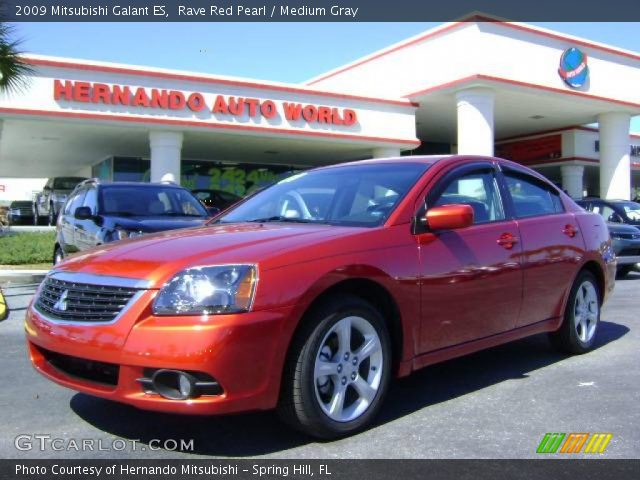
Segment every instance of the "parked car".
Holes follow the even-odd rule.
[[[227,208],[241,200],[242,197],[229,192],[219,190],[207,189],[195,189],[191,192],[203,203],[210,213],[214,214],[227,209]]]
[[[54,226],[57,218],[69,194],[80,183],[87,179],[83,177],[54,177],[47,180],[42,192],[35,195],[32,207],[32,213],[34,224],[38,226],[42,217],[47,218],[48,225]]]
[[[9,210],[7,216],[9,225],[28,225],[33,223],[32,203],[29,201],[14,201],[10,203]]]
[[[578,201],[578,204],[587,210],[601,215],[609,223],[622,223],[636,226],[640,226],[640,203],[633,202],[628,200],[605,200],[598,198],[588,198]]]
[[[633,212],[637,211],[640,215],[640,205],[633,202],[624,201],[593,199],[585,199],[576,202],[581,206],[587,210],[601,215],[606,221],[613,242],[613,246],[617,259],[617,273],[618,277],[623,278],[631,272],[640,262],[640,229],[628,223],[636,217]]]
[[[381,407],[392,377],[404,376],[422,367],[541,332],[549,332],[556,346],[575,355],[594,349],[602,306],[614,286],[615,258],[604,219],[583,209],[541,175],[510,161],[481,157],[452,156],[384,159],[337,165],[299,173],[260,192],[224,212],[205,227],[147,236],[108,245],[68,259],[49,272],[27,313],[25,327],[31,359],[36,369],[51,380],[76,390],[150,410],[187,414],[217,414],[277,408],[284,421],[311,435],[328,439],[349,434],[368,426]]]
[[[171,183],[158,184],[125,182],[102,183],[94,179],[82,182],[70,195],[58,220],[56,240],[53,255],[53,263],[57,264],[67,255],[110,242],[157,232],[182,228],[201,226],[211,217],[199,201],[186,189]]]

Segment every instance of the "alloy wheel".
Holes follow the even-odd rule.
[[[589,343],[594,336],[598,319],[599,307],[597,292],[593,284],[588,281],[584,281],[580,286],[576,294],[574,309],[574,324],[577,336],[580,341],[584,343]]]
[[[338,422],[348,422],[356,419],[365,413],[376,397],[381,384],[384,362],[382,345],[378,333],[370,322],[360,316],[348,316],[339,321],[328,331],[320,345],[316,355],[314,370],[314,383],[316,398],[323,412],[331,419]]]

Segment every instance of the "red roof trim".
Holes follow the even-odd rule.
[[[461,84],[479,80],[535,89],[560,94],[568,95],[585,99],[608,102],[640,109],[640,104],[621,100],[574,91],[540,85],[498,77],[482,74],[475,74],[460,79],[431,87],[405,95],[408,98],[412,98],[448,88],[454,87]]]
[[[419,140],[408,140],[382,137],[364,136],[349,134],[341,134],[330,132],[309,131],[299,130],[294,131],[285,129],[269,127],[260,127],[247,125],[221,124],[187,120],[181,120],[115,115],[60,111],[56,112],[40,110],[9,108],[0,107],[0,113],[68,118],[97,120],[104,121],[119,121],[133,123],[209,128],[224,130],[233,130],[270,133],[285,135],[297,135],[311,137],[319,137],[336,139],[368,141],[410,145],[421,145]]]
[[[383,51],[368,58],[353,63],[322,76],[314,79],[306,85],[312,85],[321,81],[332,77],[387,55],[450,31],[468,23],[475,22],[496,23],[505,27],[561,41],[612,54],[636,60],[640,60],[640,55],[610,47],[599,45],[595,43],[575,38],[561,34],[542,31],[529,26],[512,23],[481,15],[474,15],[460,21],[450,24],[439,30],[428,32],[421,36],[388,50]]]

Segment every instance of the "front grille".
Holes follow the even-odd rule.
[[[48,317],[53,319],[74,322],[108,322],[113,321],[129,302],[138,290],[133,288],[113,286],[103,286],[65,281],[50,277],[45,279],[41,290],[35,304],[36,309]]]
[[[630,249],[624,249],[620,252],[619,252],[617,256],[619,257],[626,256],[640,256],[640,248],[632,248]]]
[[[50,365],[65,374],[74,377],[110,386],[118,386],[119,366],[114,364],[90,360],[61,354],[38,347],[36,347]]]

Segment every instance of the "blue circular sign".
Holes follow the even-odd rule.
[[[573,88],[580,88],[585,84],[588,78],[589,70],[587,63],[587,55],[578,49],[576,48],[569,48],[563,52],[560,61],[560,65],[558,71],[559,74],[566,84]]]

